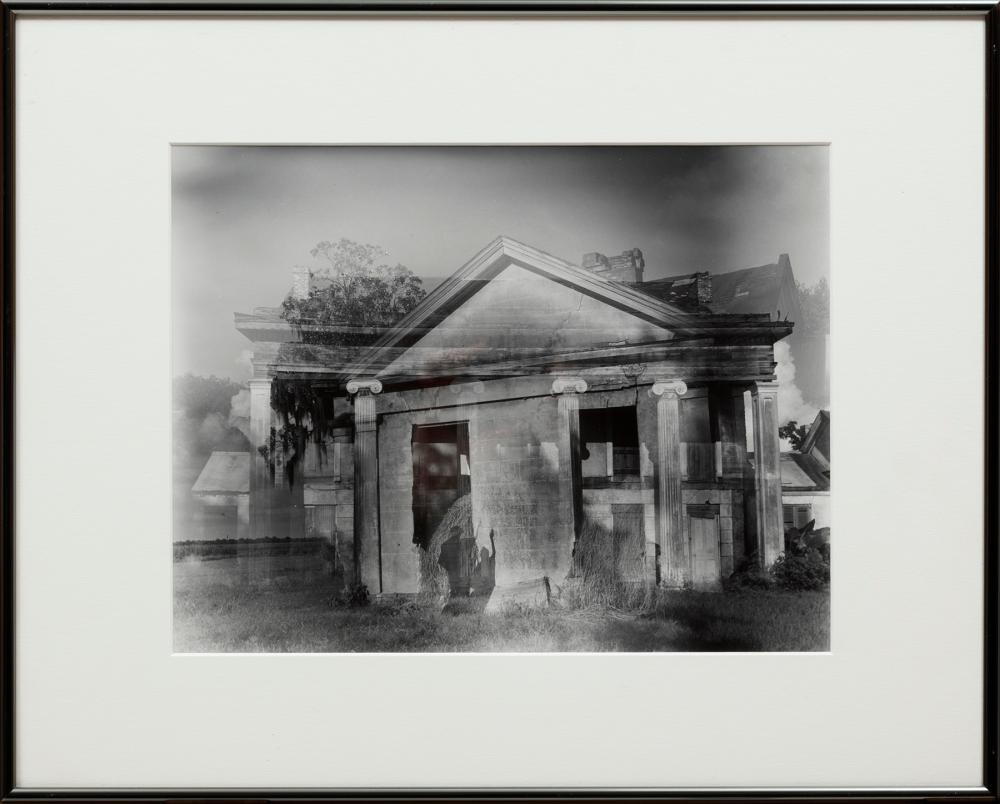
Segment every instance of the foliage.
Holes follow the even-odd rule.
[[[442,548],[447,541],[456,536],[460,539],[474,538],[472,523],[472,507],[471,494],[466,494],[457,498],[444,514],[434,532],[422,542],[417,542],[420,548],[419,557],[420,589],[423,593],[441,601],[447,601],[451,592],[449,576],[447,571],[440,563]],[[418,539],[415,533],[414,540]]]
[[[220,378],[213,375],[208,377],[198,376],[189,372],[173,379],[173,409],[184,413],[188,418],[201,421],[210,414],[216,413],[225,418],[229,416],[232,397],[241,390],[241,385],[226,378]]]
[[[790,551],[781,554],[769,570],[762,569],[755,553],[744,559],[734,573],[724,581],[724,587],[727,591],[776,589],[789,591],[822,590],[828,587],[830,580],[830,569],[829,552],[823,552],[814,548],[807,548],[800,552]]]
[[[782,554],[775,562],[771,570],[772,575],[779,586],[784,589],[791,590],[820,590],[826,588],[830,581],[830,564],[818,550],[811,548],[799,555],[787,553]]]
[[[403,265],[390,266],[382,262],[386,252],[379,247],[342,239],[336,242],[322,241],[311,250],[311,255],[323,263],[323,268],[311,272],[311,287],[307,298],[288,297],[283,301],[281,316],[299,330],[304,343],[340,346],[360,346],[372,343],[384,328],[392,326],[426,296],[420,279]],[[322,458],[323,443],[333,428],[333,395],[315,387],[311,382],[278,377],[272,383],[271,407],[279,416],[280,426],[273,429],[268,444],[258,446],[258,451],[267,459],[273,475],[276,467],[277,449],[284,450],[286,478],[291,485],[308,443],[315,444]]]
[[[780,438],[788,440],[793,450],[797,451],[801,449],[802,445],[805,441],[809,429],[809,425],[798,425],[797,421],[793,420],[781,426],[778,431]]]
[[[289,484],[293,483],[298,465],[304,458],[307,445],[311,443],[315,445],[322,461],[325,454],[325,439],[331,434],[334,424],[333,395],[327,391],[317,388],[309,381],[279,378],[273,380],[271,386],[271,408],[280,416],[281,426],[277,428],[271,427],[268,444],[258,446],[258,452],[267,460],[272,476],[276,470],[276,460],[279,448],[284,458],[285,474]]]
[[[775,588],[776,580],[771,573],[764,570],[761,566],[757,553],[753,553],[743,559],[734,572],[722,582],[726,591],[753,590],[765,590]]]
[[[348,605],[354,607],[363,607],[369,605],[370,601],[370,596],[368,588],[365,584],[359,583],[354,583],[345,590],[344,602]]]
[[[300,331],[304,342],[331,345],[356,346],[374,342],[382,328],[391,326],[416,306],[425,296],[421,279],[401,264],[390,266],[381,261],[387,253],[379,247],[343,239],[336,242],[324,241],[311,250],[311,255],[324,263],[324,268],[311,273],[312,285],[306,298],[301,299],[290,296],[283,301],[281,315],[291,324],[305,327]],[[308,329],[307,325],[324,327],[318,330]]]
[[[830,298],[829,285],[826,278],[822,278],[811,287],[798,282],[801,310],[801,321],[797,323],[798,332],[811,336],[819,337],[828,334],[830,330]]]
[[[574,577],[561,587],[558,602],[565,607],[572,609],[602,608],[626,610],[634,610],[649,604],[649,595],[641,579],[622,579],[614,549],[615,541],[605,527],[585,517],[574,551]]]

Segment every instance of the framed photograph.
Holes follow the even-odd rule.
[[[6,800],[422,797],[891,798],[997,801],[997,13],[994,4],[620,3],[107,3],[14,1],[3,5],[3,488],[0,792]]]

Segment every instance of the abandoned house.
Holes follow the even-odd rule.
[[[807,431],[805,439],[797,451],[781,453],[781,463],[783,510],[785,528],[800,528],[812,521],[817,529],[830,527],[830,411],[821,409]]]
[[[581,539],[603,539],[623,580],[668,587],[717,585],[745,555],[755,554],[767,566],[783,551],[782,481],[773,346],[793,330],[793,323],[766,313],[716,312],[710,278],[693,274],[687,282],[643,282],[643,256],[637,248],[611,259],[595,252],[576,265],[500,236],[452,274],[403,319],[352,347],[340,343],[330,327],[291,326],[274,307],[236,315],[236,328],[252,342],[250,524],[252,537],[316,535],[329,541],[344,583],[363,583],[372,594],[408,594],[425,590],[438,565],[446,571],[452,591],[481,590],[489,563],[488,584],[496,596],[546,577],[556,586],[575,572],[574,559]],[[310,400],[312,420],[323,419],[315,444],[282,442],[280,409],[290,395]],[[308,294],[310,275],[299,273],[292,294]],[[751,458],[747,450],[747,421],[753,422],[755,450]]]

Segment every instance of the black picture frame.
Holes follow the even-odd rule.
[[[0,512],[2,524],[0,555],[0,797],[5,801],[27,802],[58,801],[308,801],[428,799],[455,800],[578,798],[592,800],[657,799],[704,801],[820,801],[850,799],[914,801],[937,800],[992,802],[1000,801],[1000,731],[998,645],[998,501],[998,391],[1000,336],[997,317],[1000,291],[1000,7],[995,2],[841,2],[797,0],[705,0],[697,2],[662,0],[391,0],[288,0],[175,0],[9,0],[0,5],[0,36],[3,46],[2,118],[3,138],[0,232],[2,323],[0,327],[0,372],[2,429],[0,433]],[[772,788],[627,791],[611,789],[387,789],[375,787],[368,790],[258,789],[22,789],[15,780],[15,587],[15,345],[17,336],[15,298],[17,271],[15,232],[15,58],[17,17],[29,13],[97,15],[292,15],[439,16],[636,15],[746,18],[777,17],[836,18],[866,16],[895,19],[955,15],[980,17],[985,28],[983,59],[986,92],[983,98],[986,125],[985,242],[984,423],[984,565],[983,766],[985,771],[980,790],[894,790],[856,788],[803,790]]]

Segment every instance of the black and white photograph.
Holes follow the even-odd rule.
[[[175,145],[171,147],[173,646],[176,653],[812,652],[830,651],[831,499],[829,148],[824,145],[271,146]]]

